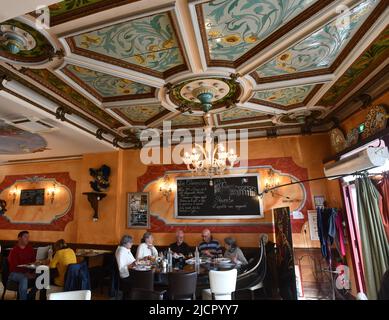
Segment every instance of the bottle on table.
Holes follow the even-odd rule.
[[[171,267],[172,267],[172,252],[170,248],[169,247],[167,254],[168,266]]]
[[[195,254],[195,264],[198,265],[200,264],[200,254],[197,246],[196,245]]]

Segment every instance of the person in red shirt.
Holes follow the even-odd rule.
[[[31,289],[29,294],[27,294],[28,288],[28,283],[30,279],[35,279],[36,275],[28,268],[18,267],[20,265],[29,264],[35,262],[36,258],[36,254],[35,251],[29,243],[29,231],[23,231],[18,234],[18,243],[14,246],[10,252],[8,257],[9,269],[10,273],[8,279],[14,281],[18,283],[18,292],[20,300],[35,299],[36,289],[35,284]]]

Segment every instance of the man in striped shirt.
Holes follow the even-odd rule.
[[[202,237],[203,241],[199,244],[198,248],[201,256],[213,257],[217,257],[217,256],[222,254],[222,250],[220,245],[218,241],[213,239],[211,233],[212,232],[208,229],[204,229],[202,232]]]

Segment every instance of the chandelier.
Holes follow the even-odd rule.
[[[221,175],[227,170],[231,169],[239,160],[233,148],[227,151],[223,143],[219,143],[214,146],[212,134],[212,129],[208,127],[205,129],[206,133],[206,140],[205,149],[202,145],[195,143],[191,153],[185,151],[184,157],[182,157],[183,162],[187,165],[188,170],[196,174],[209,176],[211,178],[215,175]]]

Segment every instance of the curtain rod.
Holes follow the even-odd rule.
[[[296,181],[281,185],[266,189],[262,192],[257,195],[262,197],[263,195],[264,194],[279,188],[291,185],[304,183],[307,182],[319,180],[332,178],[337,179],[335,178],[340,178],[348,176],[375,176],[378,174],[374,174],[370,175],[365,171],[366,172],[357,172],[349,174],[343,174],[327,176],[323,176],[321,177],[308,179]]]

